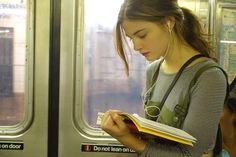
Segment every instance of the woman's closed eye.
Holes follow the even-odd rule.
[[[146,32],[145,34],[141,34],[137,35],[138,37],[138,38],[142,39],[146,37]]]

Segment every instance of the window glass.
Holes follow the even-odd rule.
[[[143,90],[144,86],[146,62],[144,58],[137,52],[131,52],[129,56],[131,66],[130,71],[130,76],[126,77],[123,64],[116,53],[114,46],[113,32],[113,28],[116,22],[118,11],[123,0],[85,0],[85,36],[84,61],[83,94],[83,111],[85,120],[91,127],[96,127],[97,112],[103,112],[109,109],[118,109],[126,112],[133,113],[143,114],[143,108],[141,98],[141,94]]]
[[[26,32],[26,4],[25,0],[0,0],[0,126],[8,126],[15,125],[19,123],[23,120],[24,114],[24,107],[25,83],[25,70]]]
[[[228,75],[229,82],[233,81],[234,77],[235,79],[236,69],[236,20],[235,22],[236,16],[236,6],[232,7],[233,5],[230,6],[221,8],[221,16],[219,22],[219,52],[220,60],[219,60],[221,65],[226,71]]]

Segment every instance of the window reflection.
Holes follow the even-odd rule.
[[[220,60],[219,60],[222,67],[227,71],[229,82],[233,81],[234,77],[235,79],[236,65],[236,20],[235,22],[236,16],[236,12],[235,8],[222,8],[221,12],[220,29],[219,49]]]
[[[25,47],[26,43],[25,39],[26,21],[26,9],[25,2],[21,1],[8,1],[0,0],[0,126],[9,126],[14,125],[22,121],[24,114],[24,104],[25,70]]]
[[[146,63],[143,57],[142,57],[137,53],[132,53],[130,57],[131,67],[131,73],[129,79],[125,75],[123,65],[121,61],[118,57],[114,49],[113,30],[116,21],[119,8],[123,0],[117,0],[113,1],[109,0],[102,0],[98,1],[94,0],[87,0],[85,6],[86,14],[85,22],[86,26],[85,31],[86,32],[85,47],[84,84],[84,106],[85,114],[84,116],[87,122],[91,126],[96,127],[96,118],[98,112],[103,112],[109,109],[117,109],[132,113],[137,113],[143,115],[142,110],[141,95],[144,85]],[[108,5],[110,7],[103,7]]]

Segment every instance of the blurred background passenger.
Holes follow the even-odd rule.
[[[223,113],[221,119],[221,127],[223,139],[223,146],[222,144],[223,149],[223,153],[222,157],[236,157],[236,77],[232,83],[231,82],[230,89],[230,95],[224,107]]]

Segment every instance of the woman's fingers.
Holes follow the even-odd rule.
[[[115,137],[120,137],[126,135],[128,132],[129,134],[129,129],[123,120],[123,117],[119,115],[122,113],[122,112],[118,110],[108,110],[104,115],[102,119],[101,126],[101,128],[112,136]]]

